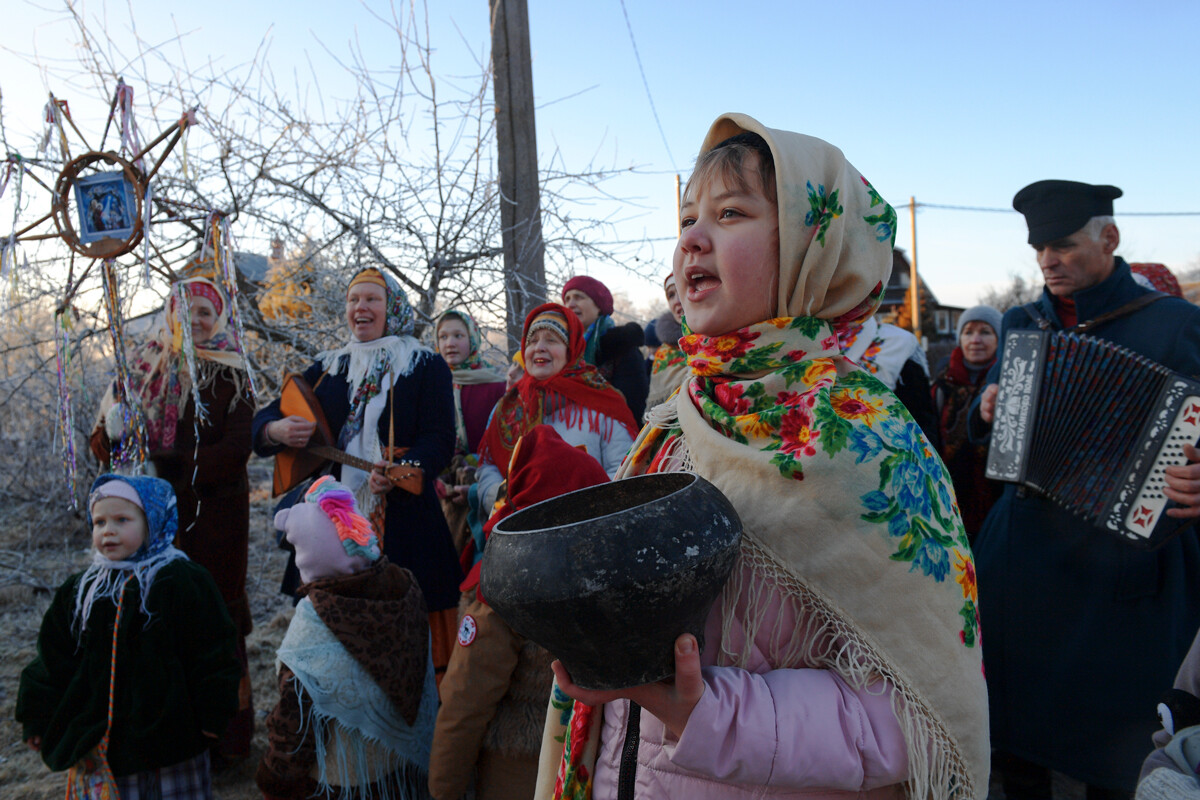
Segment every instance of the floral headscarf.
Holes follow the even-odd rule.
[[[245,362],[230,327],[230,310],[228,300],[218,286],[208,279],[197,277],[175,283],[150,336],[136,348],[131,357],[132,389],[137,395],[144,415],[150,451],[174,448],[177,425],[195,388],[203,389],[210,385],[222,368],[237,388],[230,404],[231,410],[246,390]],[[179,298],[180,289],[189,298],[202,297],[212,303],[217,313],[210,338],[204,342],[193,344],[190,333],[190,311],[182,307]],[[116,402],[115,386],[110,386],[101,404],[101,419],[105,418]],[[193,387],[192,371],[194,367],[198,387]]]
[[[847,160],[838,148],[816,137],[767,128],[744,114],[725,114],[713,124],[701,148],[702,154],[726,139],[747,131],[761,135],[771,145],[777,180],[780,264],[777,317],[811,316],[844,324],[865,320],[878,307],[883,295],[875,296],[876,284],[886,283],[891,271],[891,248],[895,239],[897,218],[894,210]],[[779,148],[780,134],[796,146]],[[871,307],[860,307],[865,299],[874,298]]]
[[[1183,297],[1182,289],[1177,279],[1168,267],[1160,263],[1137,262],[1128,264],[1136,280],[1139,275],[1155,290],[1177,297]]]
[[[910,332],[891,324],[880,322],[873,316],[861,323],[837,328],[836,332],[843,354],[856,365],[872,373],[889,388],[894,389],[905,366],[911,360],[915,361],[928,374],[928,366],[925,353],[915,336]]]
[[[449,319],[455,319],[461,322],[467,330],[469,346],[469,351],[465,359],[457,366],[452,369],[454,384],[466,385],[504,381],[504,376],[484,361],[480,352],[482,340],[477,324],[470,314],[460,309],[451,309],[444,312],[437,318],[434,328],[435,340],[443,322]]]
[[[652,362],[649,389],[646,403],[647,415],[654,406],[663,402],[679,388],[688,372],[685,355],[679,347],[678,341],[681,334],[680,323],[676,321],[670,309],[655,321],[655,331],[661,343],[655,351]],[[673,269],[663,281],[664,294],[677,285]],[[671,328],[669,334],[665,327]]]
[[[98,552],[93,553],[92,563],[82,575],[76,587],[73,626],[81,636],[86,627],[90,611],[96,600],[107,598],[115,603],[128,577],[138,582],[141,590],[141,612],[149,617],[146,602],[152,584],[160,568],[171,561],[188,557],[172,545],[179,525],[175,492],[168,481],[146,476],[125,477],[113,474],[102,474],[95,480],[88,494],[104,493],[103,486],[112,481],[120,481],[132,487],[138,495],[146,522],[146,539],[138,550],[125,561],[113,561]],[[92,523],[91,502],[89,500],[87,520],[90,529]]]
[[[547,312],[558,313],[565,321],[568,333],[566,367],[546,379],[537,379],[528,372],[499,401],[486,430],[480,448],[481,459],[491,460],[506,478],[513,448],[521,436],[543,421],[545,415],[570,403],[572,420],[586,419],[594,432],[601,429],[604,417],[608,417],[625,427],[632,437],[637,435],[638,427],[622,395],[606,381],[594,367],[584,360],[585,343],[581,323],[574,313],[561,304],[547,303],[532,310],[526,318],[522,342],[521,353],[525,350],[531,324],[538,317]]]
[[[680,343],[693,376],[674,400],[660,405],[633,446],[618,476],[690,469],[712,482],[731,500],[743,522],[742,569],[735,571],[720,600],[726,635],[739,624],[745,635],[741,648],[724,636],[712,654],[719,666],[747,666],[754,646],[763,646],[770,668],[820,668],[832,671],[856,689],[870,689],[885,680],[895,691],[894,710],[906,737],[909,765],[908,796],[922,800],[976,797],[986,793],[989,764],[987,697],[982,672],[974,565],[950,482],[938,456],[897,397],[872,375],[844,359],[837,330],[862,323],[877,309],[890,268],[896,214],[838,149],[819,139],[767,128],[746,115],[728,114],[715,121],[703,143],[702,154],[734,135],[752,131],[765,139],[776,163],[780,249],[777,317],[718,336],[686,333]],[[546,741],[565,736],[556,774],[540,773],[537,796],[586,797],[598,718],[585,706],[570,703],[565,731],[559,713],[549,715]],[[802,644],[764,629],[781,603],[814,634]]]
[[[384,336],[396,336],[411,335],[414,329],[414,313],[406,294],[394,278],[373,267],[369,267],[361,270],[353,276],[347,287],[347,293],[355,286],[361,284],[372,284],[385,289],[385,323]]]

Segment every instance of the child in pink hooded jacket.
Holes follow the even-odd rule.
[[[896,214],[835,147],[814,138],[766,128],[747,116],[730,114],[713,123],[685,194],[674,271],[685,309],[684,349],[692,378],[678,394],[654,413],[617,476],[688,469],[716,484],[736,507],[745,527],[740,563],[708,617],[703,651],[687,633],[677,639],[675,679],[613,692],[594,692],[575,686],[559,663],[545,738],[537,798],[616,798],[626,730],[631,700],[643,708],[633,781],[638,799],[774,797],[969,798],[986,796],[988,781],[987,701],[981,663],[973,561],[949,479],[938,456],[892,391],[841,356],[836,331],[867,319],[877,307],[890,269]]]

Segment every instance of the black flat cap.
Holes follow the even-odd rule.
[[[1061,180],[1042,180],[1024,187],[1013,197],[1013,208],[1025,216],[1029,231],[1028,244],[1037,245],[1066,237],[1081,229],[1094,216],[1113,216],[1113,199],[1121,197],[1123,193],[1118,187],[1107,185],[1093,185],[1080,182]]]

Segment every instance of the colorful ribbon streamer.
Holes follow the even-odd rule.
[[[175,286],[175,300],[180,331],[181,343],[180,349],[186,363],[192,387],[191,394],[194,402],[196,423],[207,425],[210,421],[207,409],[201,400],[198,388],[199,384],[198,364],[191,327],[189,298],[184,284],[180,283]],[[195,442],[199,441],[198,430]]]
[[[71,353],[70,312],[69,308],[57,310],[54,318],[56,353],[56,365],[58,396],[58,415],[57,424],[59,429],[64,476],[67,483],[70,497],[69,507],[73,510],[77,508],[77,458],[75,444],[75,427],[69,380],[71,368]]]
[[[42,155],[48,157],[53,134],[57,131],[62,159],[64,163],[70,160],[69,144],[62,122],[64,112],[70,117],[66,100],[57,100],[51,92],[48,101],[44,109],[44,119],[46,127],[39,149]]]
[[[259,398],[253,370],[246,349],[246,339],[238,302],[238,288],[235,259],[235,248],[228,218],[218,211],[211,211],[209,217],[208,234],[203,245],[200,260],[204,261],[211,247],[214,263],[230,303],[230,320],[233,324],[232,332],[237,350],[241,354],[246,369],[251,395],[256,404]]]
[[[123,315],[121,311],[116,263],[111,259],[105,259],[102,264],[105,306],[113,345],[118,399],[123,408],[125,432],[114,447],[112,455],[112,466],[128,466],[134,474],[140,474],[148,456],[147,448],[148,437],[139,396],[133,392],[127,356]]]
[[[153,186],[147,183],[144,194],[143,229],[142,233],[144,242],[143,255],[143,278],[145,289],[151,289],[151,279],[150,263],[151,240],[150,236],[151,230],[151,219],[153,204]]]
[[[140,137],[133,111],[134,92],[132,87],[125,83],[123,78],[119,78],[116,93],[116,104],[109,116],[120,112],[121,152],[132,156],[137,155],[141,150]],[[146,171],[143,158],[139,158],[133,163],[144,175]]]

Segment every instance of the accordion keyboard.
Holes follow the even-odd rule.
[[[1195,444],[1200,437],[1200,396],[1189,396],[1184,401],[1151,467],[1145,483],[1127,515],[1125,527],[1130,532],[1149,536],[1166,507],[1168,500],[1163,493],[1164,483],[1164,472],[1167,467],[1185,464],[1187,459],[1183,451],[1183,444]]]

